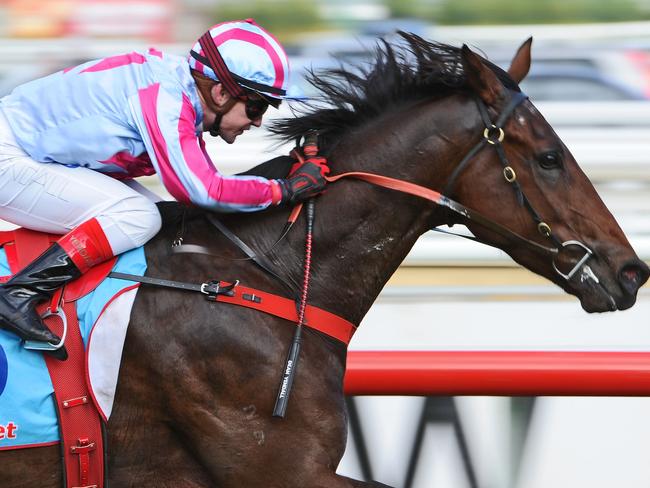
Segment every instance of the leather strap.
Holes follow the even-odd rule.
[[[233,289],[234,293],[232,296],[224,295],[218,295],[215,301],[252,308],[285,319],[294,323],[298,323],[298,313],[295,301],[287,298],[248,287],[238,285]],[[303,325],[323,333],[348,345],[356,329],[354,324],[330,312],[308,304],[305,311],[305,319]]]
[[[101,418],[89,392],[86,382],[84,345],[79,329],[75,303],[67,302],[63,304],[63,310],[67,317],[69,328],[65,343],[69,356],[66,361],[59,361],[47,355],[44,356],[53,384],[55,402],[58,414],[64,465],[64,479],[66,488],[91,487],[104,488],[104,451]],[[8,259],[12,273],[15,273],[38,257],[51,243],[51,237],[45,234],[25,229],[14,230],[14,240],[13,251],[15,259]],[[63,330],[63,324],[56,314],[47,319],[47,324],[54,333],[61,335]]]
[[[350,177],[362,180],[375,185],[409,194],[423,198],[441,206],[446,207],[465,218],[476,222],[488,229],[506,238],[516,240],[539,251],[553,256],[557,254],[558,249],[548,247],[526,238],[503,226],[489,219],[478,212],[471,209],[449,198],[434,190],[409,182],[371,173],[359,172],[349,172],[331,176],[325,176],[328,182],[332,183],[341,179]]]
[[[216,301],[251,308],[296,323],[298,322],[298,313],[295,300],[237,284],[216,281],[218,290],[227,290],[227,292],[215,294],[207,298]],[[304,325],[327,335],[348,345],[357,327],[352,323],[330,312],[308,304],[305,311],[305,320]],[[202,289],[204,285],[193,284],[113,272],[108,276],[157,286],[176,288],[192,291],[200,291],[209,295]]]
[[[237,284],[230,284],[217,280],[213,280],[201,284],[189,283],[150,277],[118,272],[111,272],[108,276],[112,278],[130,281],[135,281],[141,283],[170,288],[180,289],[188,291],[201,292],[209,296],[215,296],[224,293],[230,293],[232,288]]]
[[[291,285],[286,279],[276,273],[273,267],[273,265],[265,255],[256,253],[244,242],[218,219],[212,214],[208,212],[207,218],[220,232],[238,247],[257,265],[285,286],[289,291],[297,296],[296,287]],[[283,230],[281,237],[273,246],[286,235],[286,230]]]

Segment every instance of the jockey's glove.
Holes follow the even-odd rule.
[[[326,176],[330,170],[327,164],[327,160],[322,157],[313,157],[306,159],[304,163],[294,167],[287,178],[288,179],[278,180],[282,194],[280,203],[285,203],[296,204],[319,194],[323,191],[327,183]]]

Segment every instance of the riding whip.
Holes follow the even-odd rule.
[[[287,409],[288,401],[296,371],[300,351],[301,341],[302,327],[304,320],[307,301],[311,261],[311,251],[313,230],[314,212],[314,202],[313,198],[308,201],[306,210],[307,228],[305,250],[304,277],[298,316],[298,321],[290,349],[284,367],[282,381],[279,388],[273,413],[273,417],[284,418]]]

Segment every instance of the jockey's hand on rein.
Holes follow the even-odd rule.
[[[287,179],[279,180],[282,191],[282,198],[281,203],[287,203],[296,204],[317,195],[323,191],[327,182],[325,177],[330,171],[325,158],[321,157],[312,157],[305,160],[303,164],[292,170]]]

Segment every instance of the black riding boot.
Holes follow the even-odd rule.
[[[64,249],[56,242],[39,257],[15,275],[6,283],[0,287],[0,327],[13,332],[25,340],[45,342],[57,345],[61,339],[47,328],[34,308],[38,303],[51,298],[55,291],[67,283],[81,276],[81,272]],[[44,351],[52,354],[60,360],[68,357],[63,347],[55,351]]]

